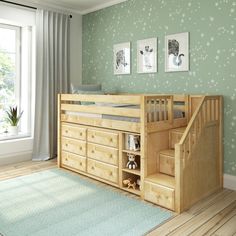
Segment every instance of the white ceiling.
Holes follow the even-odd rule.
[[[127,0],[25,0],[28,2],[34,3],[34,4],[43,6],[47,6],[55,8],[62,9],[73,12],[84,14],[98,10],[106,7],[120,3],[125,1]]]

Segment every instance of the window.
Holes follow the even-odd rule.
[[[4,24],[0,24],[0,140],[4,137],[11,137],[8,133],[8,129],[9,125],[6,120],[6,110],[8,110],[10,106],[17,106],[19,110],[23,112],[19,127],[19,132],[20,136],[25,135],[29,135],[31,128],[31,81],[32,67],[31,63],[32,43],[32,32],[31,27],[23,27]]]

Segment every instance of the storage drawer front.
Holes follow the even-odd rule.
[[[160,155],[160,172],[166,174],[173,176],[175,175],[175,161],[173,157],[164,156]]]
[[[87,139],[90,142],[96,143],[112,147],[118,147],[118,135],[117,133],[105,132],[97,130],[88,130]]]
[[[171,140],[170,144],[170,148],[173,149],[175,148],[175,144],[176,144],[177,142],[178,144],[181,139],[183,135],[183,133],[175,132],[171,132],[171,135],[170,140]]]
[[[62,152],[61,157],[61,161],[62,165],[64,165],[72,168],[75,169],[82,171],[86,171],[86,158],[84,157],[73,154],[72,153]]]
[[[86,140],[86,128],[81,127],[79,126],[75,126],[66,124],[62,124],[61,128],[61,132],[62,136],[76,139],[85,140]]]
[[[95,144],[91,143],[88,143],[87,148],[87,153],[88,157],[104,162],[114,165],[118,165],[118,149],[111,148]]]
[[[89,159],[87,161],[87,172],[93,175],[109,181],[114,183],[118,183],[118,168],[114,166],[113,166],[103,163]]]
[[[172,210],[174,210],[174,190],[160,185],[148,182],[145,182],[144,188],[145,186],[144,198],[149,201],[154,203]]]
[[[84,141],[77,140],[66,138],[63,137],[61,141],[62,149],[62,150],[67,151],[78,154],[79,155],[85,156],[86,154],[86,142]]]

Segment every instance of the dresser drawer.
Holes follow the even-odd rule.
[[[94,130],[88,129],[87,139],[90,143],[91,142],[108,146],[113,147],[118,147],[118,133],[107,132],[96,130]]]
[[[108,147],[96,144],[90,143],[88,143],[87,146],[87,156],[91,158],[95,159],[99,161],[105,162],[109,164],[116,165],[118,165],[118,149]]]
[[[94,160],[88,159],[87,162],[87,172],[102,179],[107,180],[114,183],[118,183],[118,168],[114,166],[99,162]]]
[[[86,171],[86,158],[78,155],[66,152],[62,152],[61,155],[61,164],[72,168],[75,169],[82,171]]]
[[[144,196],[145,200],[149,201],[164,207],[169,209],[174,210],[174,190],[170,188],[160,185],[149,182],[145,182],[144,187]]]
[[[85,156],[86,154],[86,143],[87,142],[78,140],[62,137],[61,143],[62,149],[62,150],[74,153],[80,155]]]
[[[86,140],[86,128],[81,127],[76,125],[72,125],[63,123],[62,122],[61,131],[62,136],[76,139],[85,140]]]

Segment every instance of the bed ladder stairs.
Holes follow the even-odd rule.
[[[159,156],[159,172],[170,176],[175,176],[175,144],[179,142],[186,128],[187,127],[182,127],[178,128],[172,129],[169,131],[169,149],[164,150],[160,151]]]

